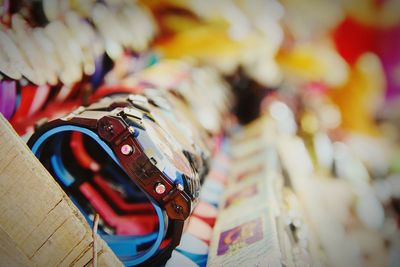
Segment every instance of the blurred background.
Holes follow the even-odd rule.
[[[139,1],[105,0],[100,8],[97,1],[62,0],[52,1],[2,1],[0,48],[1,70],[1,112],[9,120],[20,136],[26,140],[43,118],[54,118],[81,105],[87,104],[93,96],[100,97],[105,86],[109,88],[116,84],[137,84],[137,73],[163,60],[184,61],[194,65],[213,67],[230,86],[234,96],[231,111],[222,124],[227,137],[252,125],[261,118],[273,118],[281,135],[295,136],[303,142],[307,157],[296,158],[312,179],[298,197],[307,212],[307,220],[316,233],[329,258],[339,262],[331,266],[342,266],[341,256],[356,257],[360,266],[400,266],[400,260],[400,89],[400,0],[218,0],[147,0]],[[172,68],[159,71],[166,76],[177,75]],[[9,91],[15,96],[15,104],[8,105]],[[319,210],[308,207],[313,201],[319,202]],[[7,40],[15,43],[19,52],[11,48]],[[297,155],[288,147],[283,153]],[[199,83],[207,87],[207,82],[199,78]],[[156,83],[163,84],[162,74]],[[30,38],[36,41],[34,45],[27,42]],[[60,20],[65,22],[64,26],[55,23]],[[309,202],[305,196],[315,196]],[[200,103],[205,109],[208,101]],[[86,24],[73,24],[85,20]],[[296,170],[286,170],[290,175]],[[35,106],[27,105],[34,100]]]

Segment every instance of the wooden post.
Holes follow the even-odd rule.
[[[53,178],[31,152],[24,142],[15,132],[9,123],[0,115],[0,266],[68,266],[72,265],[81,266],[92,264],[92,230],[80,212]],[[99,266],[123,266],[115,255],[101,238],[97,238],[98,257],[97,261]]]

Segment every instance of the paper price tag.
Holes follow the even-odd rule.
[[[247,211],[243,211],[233,217],[222,219],[219,221],[214,229],[214,233],[210,248],[208,260],[208,266],[281,266],[280,259],[279,246],[276,235],[275,225],[269,209],[264,207],[260,209],[252,209]]]

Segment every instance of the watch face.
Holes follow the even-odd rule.
[[[144,115],[143,121],[146,131],[149,135],[149,136],[152,141],[161,152],[174,167],[183,174],[190,177],[192,172],[191,173],[191,168],[187,160],[183,154],[181,148],[177,144],[173,137],[163,129],[155,122],[151,119],[145,116]]]
[[[158,108],[150,106],[152,107],[150,109],[153,116],[163,129],[169,132],[179,144],[181,148],[181,150],[185,150],[192,153],[196,153],[195,152],[192,145],[192,141],[190,139],[190,135],[188,131],[190,129],[185,129],[185,125],[184,125],[183,121],[179,121],[178,118],[173,118],[173,114],[169,114],[168,111],[164,111]]]

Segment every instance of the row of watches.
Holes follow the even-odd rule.
[[[80,107],[62,118],[45,123],[38,128],[28,142],[33,152],[56,179],[91,224],[96,213],[100,214],[100,234],[125,265],[163,265],[179,243],[186,222],[197,202],[202,184],[207,174],[210,160],[216,145],[212,138],[221,133],[221,125],[229,110],[229,90],[217,73],[209,69],[178,64],[174,70],[186,73],[185,77],[172,85],[164,86],[149,75],[140,75],[142,89],[140,94],[127,94],[117,89],[113,90],[106,96],[86,107]],[[166,63],[169,69],[175,67]],[[86,164],[87,158],[90,158],[90,164]]]

